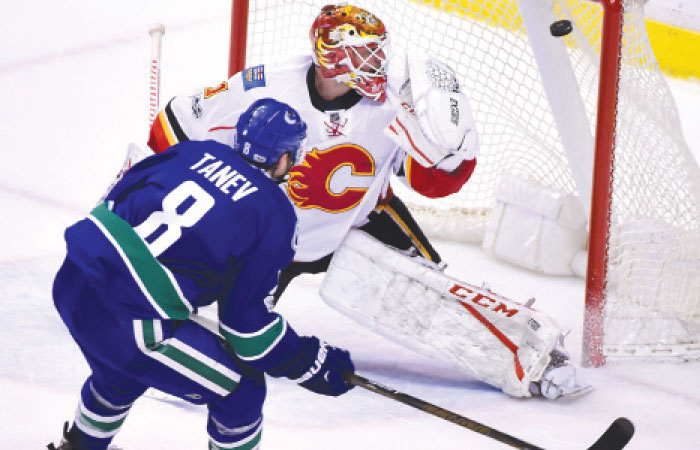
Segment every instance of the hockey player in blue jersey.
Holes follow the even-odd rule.
[[[54,281],[53,294],[56,308],[92,370],[82,388],[80,401],[72,426],[64,425],[64,437],[57,449],[106,449],[134,403],[150,386],[196,404],[207,404],[208,414],[209,449],[259,449],[262,426],[262,407],[266,393],[264,375],[289,378],[315,393],[337,396],[352,388],[343,381],[343,373],[355,371],[348,352],[328,345],[316,337],[298,336],[282,316],[267,309],[264,300],[277,285],[279,271],[291,263],[295,251],[296,219],[293,207],[277,184],[303,156],[306,125],[291,106],[267,98],[255,101],[239,118],[229,146],[212,141],[191,141],[178,144],[165,153],[149,157],[133,167],[89,216],[65,230],[67,256]],[[220,336],[189,319],[199,307],[217,302]]]

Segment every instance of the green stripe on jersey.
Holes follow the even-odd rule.
[[[264,328],[254,333],[240,333],[227,327],[220,325],[220,329],[226,339],[240,358],[246,360],[251,360],[260,358],[272,349],[282,337],[286,330],[286,321],[278,314],[276,319]]]
[[[173,285],[174,281],[168,274],[166,270],[151,253],[143,240],[134,230],[130,224],[109,210],[105,202],[94,209],[91,214],[104,228],[111,238],[110,241],[120,249],[120,253],[129,267],[140,285],[145,290],[144,294],[155,302],[167,318],[182,320],[187,319],[191,313],[191,308],[181,296],[178,289]]]

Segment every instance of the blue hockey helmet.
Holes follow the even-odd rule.
[[[284,153],[291,153],[294,165],[300,164],[304,158],[307,125],[301,118],[297,111],[289,105],[270,98],[255,100],[239,118],[236,125],[236,135],[234,149],[254,165],[267,169],[275,165]]]

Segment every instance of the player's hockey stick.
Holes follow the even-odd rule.
[[[412,407],[491,438],[513,447],[525,450],[543,450],[542,448],[524,441],[478,422],[409,395],[392,389],[353,373],[345,373],[345,380],[349,383],[405,404]],[[634,425],[627,419],[622,417],[615,420],[592,446],[587,450],[614,450],[623,449],[632,437],[634,433]]]
[[[346,372],[344,376],[346,382],[363,388],[453,423],[501,442],[510,446],[524,450],[542,450],[544,449],[480,423],[412,396],[387,387],[354,373]],[[620,417],[614,421],[592,446],[587,450],[616,450],[623,449],[633,436],[634,432],[634,426],[628,419]],[[200,315],[194,314],[189,319],[221,336],[216,321]]]

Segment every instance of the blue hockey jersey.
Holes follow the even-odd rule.
[[[293,208],[282,190],[259,169],[248,164],[228,146],[212,141],[179,143],[165,153],[147,158],[132,168],[107,196],[106,202],[94,209],[89,216],[66,229],[67,258],[77,265],[101,297],[102,302],[117,315],[126,319],[161,319],[186,320],[198,307],[217,302],[221,332],[240,358],[262,371],[277,366],[299,347],[299,337],[279,314],[269,311],[264,302],[265,297],[276,287],[279,271],[291,262],[295,252],[296,220]]]

